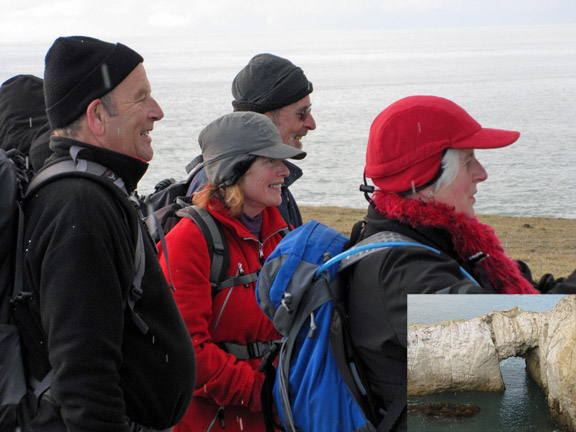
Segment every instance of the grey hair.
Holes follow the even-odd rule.
[[[84,114],[70,124],[59,129],[55,130],[55,133],[60,136],[72,138],[75,138],[79,132],[82,121],[86,114]],[[115,104],[110,92],[100,98],[104,109],[109,116],[113,117],[118,115]]]
[[[443,171],[441,175],[437,181],[432,185],[432,191],[437,192],[448,187],[453,183],[458,173],[459,169],[459,165],[460,151],[457,149],[453,149],[449,148],[445,153],[442,159],[441,164]]]
[[[118,115],[116,108],[115,102],[112,97],[110,92],[100,98],[102,102],[103,106],[105,110],[109,116],[114,117]]]

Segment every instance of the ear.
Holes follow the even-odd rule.
[[[426,202],[433,202],[435,198],[433,190],[430,188],[428,188],[418,192],[417,195],[421,201]]]
[[[87,108],[86,113],[89,127],[93,134],[97,137],[104,135],[106,128],[107,118],[107,114],[103,106],[101,99],[96,99],[90,103]]]

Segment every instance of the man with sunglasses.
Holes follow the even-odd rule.
[[[313,90],[312,84],[306,77],[301,69],[288,60],[268,53],[255,55],[249,62],[237,75],[232,83],[233,105],[234,111],[254,111],[268,116],[277,127],[284,143],[298,149],[302,148],[302,139],[309,131],[316,129],[316,124],[311,112],[310,94]],[[278,207],[284,219],[294,227],[302,226],[302,218],[298,207],[288,187],[302,176],[302,170],[293,163],[285,161],[286,166],[290,169],[290,175],[285,180],[282,190],[282,202]],[[206,178],[203,171],[196,174],[188,190],[188,194],[199,190],[206,184]]]

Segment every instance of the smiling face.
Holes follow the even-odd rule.
[[[461,149],[459,152],[459,168],[455,180],[448,186],[434,193],[434,200],[453,207],[457,213],[464,213],[468,219],[474,218],[475,214],[474,208],[475,200],[474,196],[477,191],[476,184],[487,179],[487,174],[484,168],[476,158],[473,149]]]
[[[162,119],[164,114],[157,102],[151,95],[151,88],[143,65],[139,64],[119,85],[110,92],[112,107],[115,112],[111,115],[106,111],[105,116],[105,131],[101,141],[103,147],[146,161],[151,160],[153,155],[152,140],[149,134],[153,129],[154,122]]]
[[[265,113],[273,122],[277,127],[284,143],[298,149],[302,149],[302,144],[301,139],[311,130],[316,129],[316,123],[310,111],[311,107],[310,97],[308,95],[294,103],[277,110]]]
[[[262,157],[257,157],[248,170],[242,177],[238,183],[244,195],[243,213],[250,217],[255,217],[267,207],[279,205],[282,201],[281,194],[281,187],[284,182],[284,178],[288,176],[290,172],[282,160]]]

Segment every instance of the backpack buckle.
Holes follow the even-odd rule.
[[[25,300],[30,299],[34,296],[31,292],[23,292],[23,291],[10,298],[10,303],[12,304],[24,302]]]
[[[288,313],[292,313],[292,310],[289,305],[292,303],[292,294],[290,293],[285,292],[282,297],[281,302],[281,306],[285,308]]]

